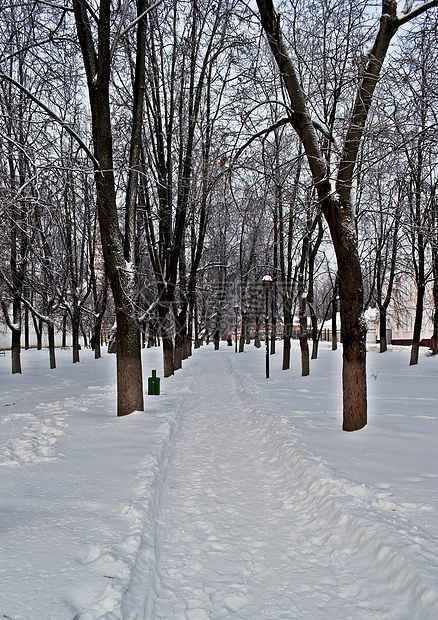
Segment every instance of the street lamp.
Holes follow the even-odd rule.
[[[263,286],[263,290],[265,295],[265,336],[266,358],[266,378],[269,378],[269,294],[272,282],[272,277],[266,274],[262,279]]]
[[[238,307],[237,302],[234,306],[235,320],[235,353],[237,353],[238,349],[237,339],[238,323]]]

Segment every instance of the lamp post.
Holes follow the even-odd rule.
[[[272,282],[272,277],[266,274],[262,279],[263,286],[263,290],[265,295],[265,336],[266,358],[266,378],[269,378],[269,294]]]
[[[238,325],[238,305],[236,304],[234,305],[235,321],[235,353],[239,352],[238,351],[237,337]]]

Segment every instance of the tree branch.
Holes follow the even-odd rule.
[[[150,12],[161,4],[164,0],[159,0],[147,9],[139,16],[132,22],[121,32],[115,37],[112,46],[111,45],[110,58],[113,57],[117,43],[121,37],[122,37],[130,30]]]
[[[411,11],[402,17],[398,18],[399,25],[402,25],[410,21],[429,9],[430,8],[438,6],[438,0],[428,0]]]
[[[54,120],[58,123],[75,139],[91,160],[96,167],[99,168],[99,162],[91,151],[79,135],[64,121],[58,116],[40,100],[36,97],[26,88],[11,77],[0,72],[0,80],[5,80],[11,83],[23,92],[35,103],[42,109]]]

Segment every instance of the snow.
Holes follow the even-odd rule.
[[[175,376],[161,381],[161,396],[145,396],[146,410],[121,418],[115,417],[115,355],[94,360],[92,350],[82,350],[80,364],[71,364],[71,351],[57,351],[57,370],[48,369],[48,351],[23,351],[23,375],[10,375],[10,353],[0,359],[0,617],[15,620],[107,620],[302,619],[323,620],[374,619],[421,620],[438,618],[438,474],[436,445],[438,433],[438,359],[422,353],[419,366],[409,366],[409,350],[400,349],[381,354],[373,350],[368,353],[369,424],[358,433],[341,432],[341,352],[321,346],[318,360],[312,361],[310,377],[300,377],[298,344],[294,342],[291,371],[281,371],[281,346],[270,361],[270,379],[265,379],[265,350],[249,347],[240,355],[223,342],[218,352],[211,345],[200,348]],[[161,349],[143,350],[145,379],[154,367],[162,378]]]

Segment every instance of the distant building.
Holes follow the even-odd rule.
[[[396,281],[390,307],[389,305],[387,319],[388,343],[399,345],[411,345],[413,337],[413,330],[415,318],[416,298],[416,283],[410,278],[404,276]],[[433,334],[433,324],[434,306],[432,290],[432,283],[429,283],[426,289],[424,304],[422,326],[421,339],[420,344],[430,347]],[[380,341],[380,326],[378,323],[379,318],[377,315],[377,340]]]

